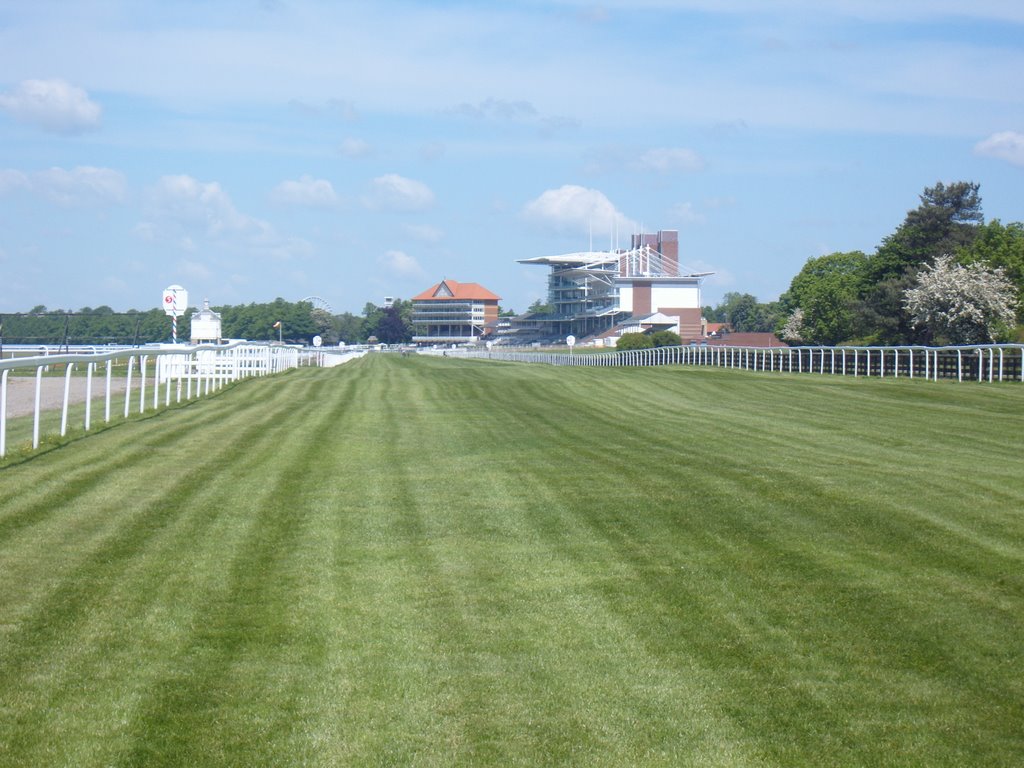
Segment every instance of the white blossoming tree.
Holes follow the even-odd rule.
[[[904,305],[916,326],[929,329],[935,337],[943,338],[954,344],[975,344],[995,341],[998,335],[1015,323],[1016,290],[1001,268],[990,269],[980,264],[960,265],[950,255],[942,255],[920,271],[915,285],[904,292]]]
[[[804,317],[803,310],[798,306],[787,318],[780,330],[779,334],[782,339],[788,341],[802,341],[805,332],[804,325]]]

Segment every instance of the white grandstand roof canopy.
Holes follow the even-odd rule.
[[[616,252],[602,251],[590,251],[548,256],[543,256],[517,260],[517,263],[539,265],[545,265],[555,267],[570,267],[575,266],[584,270],[597,266],[616,262],[635,253],[639,253],[642,249],[636,249],[632,251],[620,251]],[[660,278],[702,278],[714,274],[714,272],[696,272],[682,273],[675,275],[661,275]],[[662,254],[652,251],[660,258]],[[683,268],[680,263],[677,268]]]
[[[527,264],[536,264],[558,266],[562,265],[607,263],[618,260],[623,255],[612,252],[602,251],[588,251],[559,255],[535,257],[517,260],[518,263]]]

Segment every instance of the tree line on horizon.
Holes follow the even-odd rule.
[[[210,308],[221,315],[221,338],[257,340],[278,340],[279,334],[275,324],[280,321],[280,338],[285,342],[307,344],[318,334],[327,345],[364,343],[368,340],[391,344],[412,340],[411,301],[397,300],[389,308],[367,303],[361,316],[351,312],[332,314],[306,301],[290,302],[278,297],[273,302],[216,306]],[[77,310],[51,309],[38,305],[25,312],[0,314],[0,344],[61,345],[139,345],[151,343],[168,343],[172,341],[172,321],[161,309],[116,311],[109,306],[85,307]],[[198,308],[190,307],[177,320],[177,341],[187,343],[190,337],[191,318]]]
[[[762,303],[749,293],[729,292],[718,305],[703,308],[708,321],[726,323],[735,331],[772,331],[791,343],[839,345],[970,344],[1024,339],[1024,224],[984,220],[978,183],[960,181],[947,185],[940,182],[923,190],[918,208],[908,211],[903,222],[869,255],[861,251],[837,252],[809,259],[777,301]]]

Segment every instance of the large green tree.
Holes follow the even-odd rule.
[[[315,308],[311,310],[311,318],[317,335],[319,335],[324,343],[331,344],[336,344],[339,339],[335,318],[326,310],[319,308]]]
[[[962,263],[967,264],[981,263],[990,268],[1000,268],[1015,287],[1018,302],[1017,317],[1018,322],[1024,322],[1024,224],[1015,221],[1005,225],[996,219],[978,229],[976,236],[971,243],[960,250],[957,255]]]
[[[899,278],[930,263],[939,255],[954,252],[971,244],[984,220],[981,207],[980,186],[975,182],[958,181],[948,185],[938,182],[932,187],[926,187],[920,197],[920,205],[907,213],[904,221],[894,233],[886,237],[866,266],[865,277],[870,285],[889,279]]]
[[[919,206],[907,212],[904,220],[894,233],[886,237],[865,265],[860,300],[857,304],[858,336],[864,343],[882,344],[931,343],[933,327],[914,322],[903,301],[905,292],[916,284],[917,274],[943,255],[957,253],[970,247],[984,227],[978,183],[959,181],[947,185],[939,182],[921,192]]]
[[[366,338],[363,326],[363,317],[350,312],[345,312],[334,316],[337,332],[337,341],[349,344],[356,344],[364,342]]]
[[[400,313],[400,309],[396,306],[386,307],[380,315],[372,335],[376,336],[380,342],[387,344],[397,344],[412,341],[412,327],[405,322]]]
[[[916,326],[907,311],[904,302],[904,293],[916,283],[916,276],[913,272],[897,277],[889,278],[869,286],[856,307],[859,342],[866,344],[896,345],[905,344],[928,344],[931,340],[930,332],[926,327]]]
[[[528,306],[526,314],[531,315],[547,315],[552,314],[554,306],[538,298]]]
[[[372,303],[367,303],[364,308],[364,317],[363,326],[364,338],[374,337],[380,342],[389,344],[404,343],[410,341],[413,335],[413,327],[411,321],[411,301],[396,300],[389,307],[380,307]]]
[[[774,302],[766,304],[762,303],[751,293],[729,292],[723,296],[722,301],[714,307],[705,307],[703,314],[708,321],[727,323],[734,332],[773,332],[780,318],[781,309],[778,303]]]
[[[851,340],[857,335],[858,321],[857,303],[865,282],[864,272],[869,258],[862,251],[834,253],[810,259],[793,279],[789,289],[780,299],[781,305],[788,314],[801,309],[800,338],[805,342],[831,345]]]

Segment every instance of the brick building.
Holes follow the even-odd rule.
[[[488,324],[493,324],[498,318],[500,297],[476,283],[461,283],[448,278],[412,298],[412,321],[414,328],[413,341],[418,344],[456,344],[473,343],[479,340]]]

